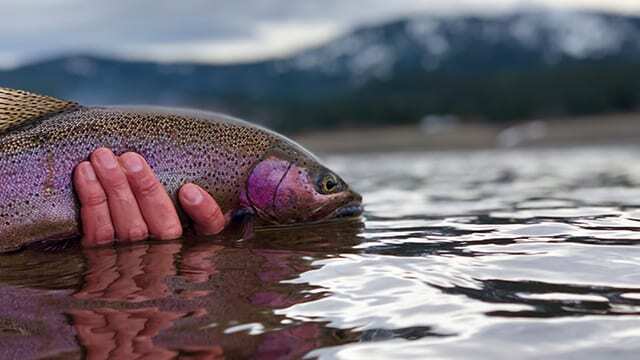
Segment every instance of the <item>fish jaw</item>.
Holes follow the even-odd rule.
[[[352,190],[343,205],[337,208],[327,216],[327,219],[334,219],[342,218],[349,219],[358,218],[362,215],[364,211],[364,207],[362,203],[362,196],[358,193]]]

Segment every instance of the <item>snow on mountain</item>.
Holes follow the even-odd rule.
[[[635,56],[640,55],[640,18],[628,17],[601,13],[544,11],[489,17],[449,17],[417,16],[385,24],[365,27],[340,37],[325,45],[302,52],[281,64],[280,70],[318,71],[330,75],[347,76],[358,82],[374,79],[386,79],[399,67],[418,63],[425,71],[433,71],[472,54],[474,50],[483,51],[494,49],[494,54],[506,49],[511,53],[519,52],[548,64],[558,63],[564,60],[579,60],[598,59],[623,53]]]
[[[384,78],[389,75],[394,65],[396,53],[393,45],[383,42],[375,32],[367,32],[357,33],[339,38],[322,47],[304,52],[288,61],[293,69],[309,71],[319,71],[326,74],[339,74],[346,71],[357,79],[363,77],[372,77]]]
[[[550,50],[563,55],[575,58],[588,58],[601,56],[619,51],[626,42],[631,42],[638,46],[638,27],[626,18],[613,18],[604,14],[572,12],[554,12],[550,13],[516,17],[510,26],[511,34],[526,47],[535,48],[548,46]],[[544,40],[544,33],[550,34],[548,44]]]

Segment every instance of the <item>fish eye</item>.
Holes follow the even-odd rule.
[[[331,194],[340,191],[341,185],[340,181],[334,174],[328,173],[321,176],[318,184],[319,192],[323,194]]]

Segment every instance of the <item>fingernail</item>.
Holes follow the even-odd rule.
[[[140,157],[139,157],[135,155],[131,154],[126,156],[121,157],[122,160],[125,168],[128,172],[132,173],[136,173],[142,171],[144,167],[144,165]]]
[[[115,169],[118,165],[117,161],[115,157],[111,151],[104,149],[100,149],[94,153],[97,159],[98,164],[105,169],[110,170]]]
[[[85,180],[90,181],[95,181],[97,180],[96,175],[90,163],[84,163],[80,165],[80,171]]]
[[[203,195],[201,191],[194,185],[188,184],[184,186],[183,191],[184,200],[189,204],[192,205],[196,205],[200,204],[203,200]]]

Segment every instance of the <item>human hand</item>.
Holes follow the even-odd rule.
[[[101,148],[93,152],[89,160],[79,164],[74,173],[74,185],[80,201],[83,236],[82,245],[89,246],[108,244],[116,241],[137,241],[152,237],[165,240],[179,238],[183,231],[175,207],[166,191],[142,156],[138,154],[130,152],[117,157],[109,149]],[[193,221],[198,232],[209,235],[221,232],[226,224],[225,216],[215,201],[206,191],[194,184],[185,184],[179,189],[178,199],[183,209]]]

